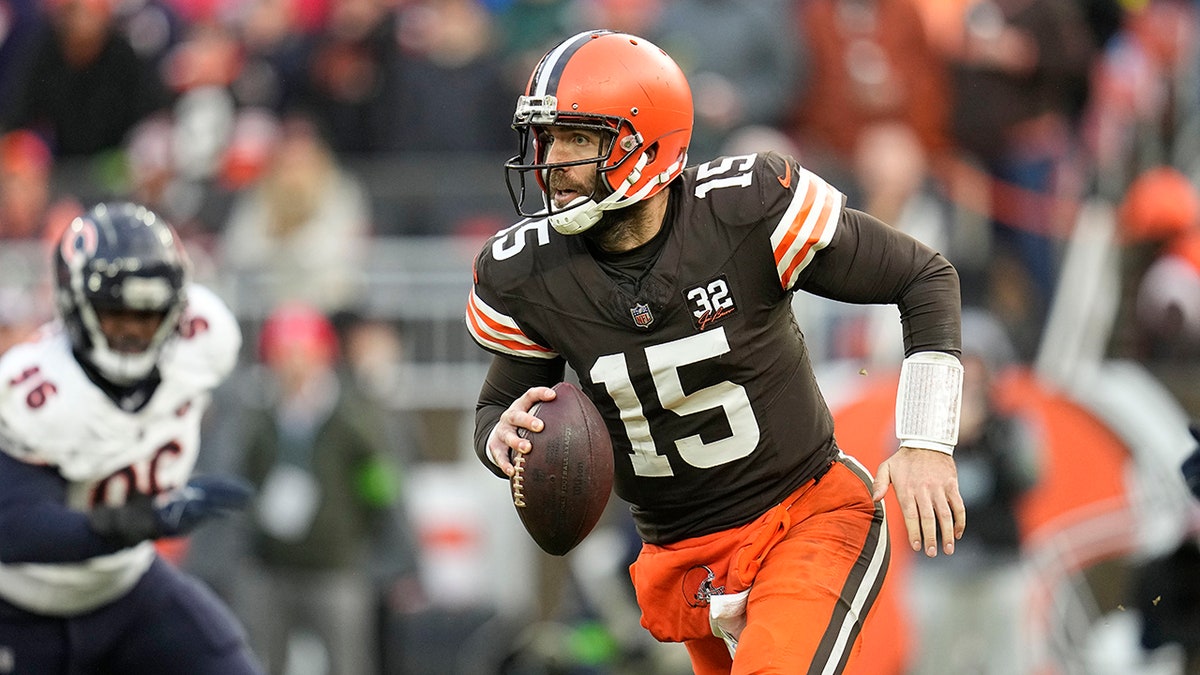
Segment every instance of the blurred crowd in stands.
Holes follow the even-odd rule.
[[[334,0],[1,0],[0,5],[0,238],[48,239],[87,202],[119,193],[156,207],[224,270],[272,270],[281,294],[306,298],[331,311],[355,306],[353,277],[373,236],[482,235],[508,222],[501,172],[455,172],[455,160],[504,158],[516,145],[507,123],[532,61],[562,34],[601,25],[646,36],[674,54],[692,81],[698,118],[690,160],[770,148],[793,153],[848,194],[850,202],[946,251],[963,275],[967,301],[995,311],[1012,331],[1022,357],[1031,357],[1056,284],[1063,245],[1085,200],[1098,196],[1123,205],[1120,232],[1137,252],[1133,315],[1156,330],[1123,337],[1122,347],[1143,354],[1197,352],[1200,330],[1194,165],[1200,154],[1200,112],[1195,5],[1179,0]],[[403,201],[405,192],[425,192],[427,198]]]
[[[446,237],[475,241],[513,221],[500,163],[517,149],[511,114],[533,63],[548,47],[577,30],[602,26],[645,36],[671,53],[689,75],[697,110],[690,162],[763,150],[788,152],[847,194],[849,203],[943,250],[962,276],[965,305],[981,309],[1005,336],[1007,362],[1034,361],[1061,278],[1064,253],[1088,203],[1109,204],[1121,255],[1117,322],[1106,353],[1147,363],[1194,419],[1200,416],[1200,127],[1200,4],[1186,0],[0,0],[0,249],[53,241],[67,222],[95,200],[117,196],[142,201],[170,219],[184,236],[202,275],[262,275],[257,303],[270,309],[296,300],[355,329],[344,364],[357,367],[366,396],[388,371],[374,359],[399,359],[399,334],[362,310],[371,304],[361,281],[376,243]],[[0,252],[0,334],[0,350],[50,316],[52,305],[31,271]],[[830,313],[809,338],[828,359],[890,359],[871,317]],[[416,441],[404,448],[361,450],[393,454],[398,465],[430,458]],[[1016,499],[1035,477],[1032,460],[1017,467],[1008,499]],[[385,511],[392,498],[385,485],[363,509]],[[318,401],[322,418],[338,404]],[[270,462],[256,470],[266,481]]]

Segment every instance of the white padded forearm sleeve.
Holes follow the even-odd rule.
[[[930,351],[916,353],[905,358],[902,364],[896,402],[896,434],[902,446],[935,450],[952,455],[958,436],[962,392],[963,368],[960,361],[952,354]]]

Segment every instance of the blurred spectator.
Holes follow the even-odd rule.
[[[301,8],[305,5],[299,0],[253,0],[241,6],[241,11],[233,21],[241,48],[241,68],[231,86],[239,106],[269,110],[278,115],[300,104],[308,59],[316,26],[306,26],[306,14]],[[334,3],[340,7],[351,3]]]
[[[499,228],[496,212],[508,213],[510,207],[505,194],[473,187],[476,170],[464,167],[496,166],[515,151],[516,134],[510,130],[516,99],[505,85],[505,67],[493,29],[492,18],[477,0],[414,0],[400,4],[391,36],[398,51],[390,67],[383,103],[384,146],[407,185],[404,190],[394,190],[395,177],[386,184],[371,182],[376,192],[385,196],[375,200],[377,232],[389,235],[414,236],[443,236],[494,231]],[[454,175],[464,178],[467,189],[455,189],[448,199],[443,177]]]
[[[290,17],[291,2],[263,0],[243,8],[235,17],[244,22],[222,21],[210,15],[217,10],[199,12],[187,26],[186,33],[163,60],[164,80],[178,96],[170,113],[144,119],[133,131],[127,147],[131,191],[169,214],[185,236],[192,237],[217,234],[226,221],[233,194],[255,182],[265,169],[268,154],[277,146],[278,111],[289,101],[299,74],[278,72],[269,50],[273,30],[285,30],[293,24],[273,26],[269,7]],[[291,35],[297,42],[303,37]]]
[[[946,63],[926,34],[920,12],[912,0],[814,0],[795,3],[797,14],[793,31],[808,43],[812,66],[808,85],[795,103],[789,128],[801,147],[805,163],[829,177],[855,201],[859,190],[853,169],[854,159],[861,134],[872,125],[885,123],[909,126],[926,158],[939,156],[947,144],[949,110]]]
[[[184,34],[187,24],[170,0],[121,0],[115,5],[116,21],[138,55],[148,63],[157,68]]]
[[[259,182],[236,198],[220,242],[218,258],[252,297],[245,298],[269,306],[288,299],[304,299],[328,313],[356,305],[361,289],[360,271],[370,234],[370,201],[358,179],[344,169],[311,122],[303,118],[291,118],[285,122],[270,162]]]
[[[394,151],[440,153],[450,152],[511,153],[516,144],[510,126],[516,100],[508,87],[491,17],[477,0],[414,0],[403,5],[399,11],[398,38],[402,56],[396,61],[396,89],[392,92],[389,147]]]
[[[1136,325],[1141,344],[1140,355],[1152,359],[1163,359],[1177,363],[1195,361],[1200,355],[1200,226],[1169,241],[1161,254],[1149,267],[1139,286],[1135,305]]]
[[[569,34],[576,0],[509,0],[496,10],[494,22],[500,56],[503,60],[510,91],[523,91],[529,75],[537,61],[565,34]]]
[[[1022,498],[1039,480],[1042,450],[1037,436],[1030,424],[999,407],[995,394],[995,383],[1014,362],[1015,351],[999,321],[983,311],[966,309],[962,321],[964,381],[959,441],[955,454],[960,490],[971,522],[967,534],[957,543],[955,555],[929,559],[921,557],[913,566],[912,596],[920,634],[917,664],[910,672],[914,675],[951,673],[1024,674],[1020,659],[1030,651],[1020,638],[1026,597],[1018,519]]]
[[[44,142],[35,134],[26,130],[16,130],[0,136],[0,240],[40,241],[51,247],[70,221],[83,212],[83,208],[77,199],[69,194],[52,195],[52,183],[55,162]]]
[[[1,126],[5,129],[27,127],[46,138],[55,156],[88,155],[118,148],[134,125],[151,112],[165,107],[169,100],[156,73],[147,61],[139,57],[125,34],[118,30],[114,17],[116,0],[49,0],[47,7],[49,22],[38,35],[30,57],[4,105]]]
[[[34,45],[45,22],[45,17],[41,7],[43,0],[0,0],[0,101],[7,101],[14,95],[12,91],[16,73],[20,72]]]
[[[788,15],[788,0],[580,0],[566,16],[572,30],[604,28],[643,36],[672,55],[689,79],[695,107],[695,121],[688,156],[699,162],[718,155],[733,133],[743,127],[778,126],[784,122],[789,104],[806,83],[805,56],[806,38],[780,17]]]
[[[173,50],[164,63],[164,79],[178,96],[172,110],[171,147],[175,172],[184,180],[201,182],[211,178],[219,171],[221,157],[231,137],[237,110],[237,103],[231,91],[231,85],[241,71],[241,49],[235,33],[225,24],[213,21],[190,23],[186,37]]]
[[[1200,89],[1195,78],[1200,20],[1195,4],[1176,0],[1151,0],[1128,9],[1118,32],[1110,38],[1093,71],[1093,99],[1085,112],[1084,137],[1095,165],[1098,194],[1118,203],[1121,296],[1110,349],[1112,357],[1140,359],[1192,414],[1200,414],[1200,394],[1196,389],[1198,345],[1192,318],[1200,301],[1193,240],[1200,229],[1200,197],[1190,176],[1200,158],[1200,140],[1194,130],[1200,121]]]
[[[991,257],[995,265],[987,302],[1000,319],[1014,328],[1042,324],[1058,277],[1058,240],[1073,221],[1074,214],[1061,206],[1074,204],[1080,192],[1073,162],[1078,150],[1078,118],[1089,72],[1096,54],[1094,38],[1076,0],[969,0],[950,4],[957,11],[934,38],[950,63],[952,140],[968,162],[981,168],[985,182],[961,183],[981,187],[983,193],[966,197],[967,203],[984,205],[992,220]],[[1036,340],[1017,340],[1024,359]]]
[[[422,442],[419,419],[412,411],[400,406],[406,384],[404,368],[408,358],[404,333],[397,323],[384,318],[354,311],[345,311],[334,315],[333,319],[343,350],[345,371],[355,379],[356,387],[376,404],[388,412],[388,434],[399,457],[407,464],[428,459],[422,456]]]
[[[401,95],[397,81],[398,53],[396,15],[392,0],[341,0],[330,4],[328,18],[323,28],[315,35],[303,82],[303,106],[313,114],[324,131],[332,148],[339,154],[379,153],[389,149],[392,128],[396,121],[394,97]]]
[[[856,183],[861,191],[861,208],[940,251],[959,266],[950,243],[951,235],[947,219],[948,206],[937,196],[932,184],[930,165],[932,161],[915,128],[900,121],[871,123],[861,129],[854,145],[851,159]]]
[[[252,642],[272,674],[285,672],[289,635],[305,629],[319,637],[328,655],[328,672],[343,675],[376,675],[379,654],[378,613],[381,592],[411,593],[416,570],[411,540],[394,536],[401,514],[399,464],[387,439],[381,411],[359,391],[353,378],[339,375],[339,347],[333,323],[313,307],[289,302],[277,308],[262,325],[259,347],[267,378],[262,407],[246,409],[241,434],[245,475],[259,488],[247,572],[234,603],[251,633]],[[380,552],[381,541],[396,547]]]
[[[126,169],[124,191],[170,218],[185,239],[202,243],[206,250],[212,247],[211,239],[226,222],[233,192],[256,179],[266,160],[252,163],[244,156],[249,153],[240,144],[242,116],[253,116],[254,111],[238,112],[227,142],[220,136],[207,134],[195,125],[177,124],[177,120],[165,114],[152,115],[134,128],[125,147]],[[197,106],[192,112],[204,116]]]
[[[1108,42],[1096,61],[1092,78],[1092,99],[1084,115],[1084,134],[1098,173],[1100,192],[1107,197],[1118,200],[1122,191],[1143,172],[1162,165],[1187,167],[1197,160],[1200,147],[1193,131],[1199,100],[1194,75],[1197,56],[1197,10],[1195,4],[1178,0],[1150,0],[1126,11],[1119,30]]]
[[[50,201],[50,182],[53,165],[53,158],[48,147],[36,134],[23,130],[16,130],[3,135],[0,139],[0,239],[38,239],[42,234],[46,212]]]
[[[1134,359],[1141,363],[1170,391],[1190,414],[1200,414],[1200,392],[1195,385],[1200,372],[1200,300],[1200,191],[1183,172],[1167,166],[1156,166],[1140,173],[1127,188],[1116,208],[1119,251],[1119,300],[1108,351],[1111,358]]]
[[[9,348],[29,338],[41,323],[49,318],[49,313],[38,313],[33,299],[26,290],[13,287],[0,287],[0,355]]]
[[[404,358],[404,345],[399,329],[391,322],[350,311],[336,314],[333,319],[344,348],[346,366],[364,392],[383,404],[394,399],[401,385],[400,372]]]
[[[673,56],[688,77],[694,99],[695,123],[688,156],[700,160],[706,160],[717,155],[731,133],[745,126],[779,126],[784,123],[788,106],[807,83],[807,37],[780,18],[787,15],[790,3],[786,0],[674,0],[664,3],[656,24],[645,36]]]

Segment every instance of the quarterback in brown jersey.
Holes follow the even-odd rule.
[[[518,429],[538,431],[543,423],[528,412],[570,368],[605,418],[614,445],[616,494],[629,503],[644,546],[631,571],[644,626],[659,640],[685,642],[696,673],[840,673],[850,658],[888,567],[889,551],[882,499],[892,485],[914,550],[951,553],[966,524],[953,458],[961,391],[959,286],[956,271],[942,255],[863,212],[845,207],[843,194],[790,158],[769,152],[723,157],[685,168],[693,114],[689,83],[671,58],[644,38],[607,31],[587,31],[563,41],[540,59],[513,116],[522,151],[506,163],[514,203],[523,220],[491,237],[477,257],[466,319],[472,337],[495,356],[477,405],[475,445],[482,462],[500,477],[513,474],[513,455],[531,448]],[[797,290],[853,303],[891,303],[899,306],[906,344],[897,404],[898,450],[872,475],[839,445],[790,301]]]

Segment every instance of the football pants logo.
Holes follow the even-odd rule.
[[[684,296],[691,310],[693,323],[697,330],[704,331],[722,320],[735,313],[737,309],[725,274],[703,284],[684,291]]]
[[[714,585],[715,575],[712,569],[706,565],[696,565],[685,572],[682,583],[685,601],[690,607],[697,608],[709,606],[711,596],[723,594],[725,589],[725,585],[719,586]]]

